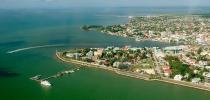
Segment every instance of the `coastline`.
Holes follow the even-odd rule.
[[[202,90],[209,91],[210,93],[210,86],[207,86],[203,84],[202,85],[200,84],[196,84],[188,82],[182,81],[178,81],[171,79],[166,78],[156,79],[150,79],[150,76],[148,75],[144,75],[139,73],[124,71],[118,70],[120,69],[110,67],[106,67],[102,65],[92,64],[94,63],[89,63],[81,61],[71,59],[70,61],[69,59],[67,60],[65,59],[60,56],[60,52],[57,52],[56,50],[56,57],[60,60],[67,63],[70,63],[83,66],[98,68],[114,72],[115,73],[120,75],[129,77],[134,78],[135,78],[148,81],[155,81],[167,83],[176,85],[181,86],[197,89]]]

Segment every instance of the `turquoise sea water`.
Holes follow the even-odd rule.
[[[80,29],[80,26],[86,24],[108,25],[115,24],[126,23],[129,19],[124,16],[135,15],[140,15],[163,14],[174,13],[178,12],[182,14],[187,13],[187,10],[177,9],[173,10],[161,8],[157,9],[147,8],[103,8],[98,9],[91,8],[87,9],[71,9],[49,10],[44,9],[34,10],[0,10],[0,100],[210,100],[210,92],[188,88],[160,82],[149,82],[137,79],[117,75],[111,72],[93,68],[83,68],[79,71],[73,74],[56,79],[48,80],[54,85],[50,88],[45,88],[41,86],[38,83],[31,80],[29,78],[35,75],[40,74],[46,77],[54,74],[58,72],[76,67],[77,65],[62,63],[55,58],[55,50],[61,50],[78,47],[94,47],[119,46],[130,45],[139,47],[152,46],[158,46],[162,47],[169,44],[149,41],[136,42],[131,39],[121,38],[123,37],[110,36],[102,33],[94,32],[85,32]],[[39,48],[8,54],[6,53],[9,51],[21,48],[43,45],[53,45],[55,44],[65,44],[65,46],[59,47],[53,47]],[[201,11],[207,11],[205,9]]]

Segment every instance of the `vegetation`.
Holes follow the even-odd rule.
[[[101,25],[85,25],[81,27],[83,30],[87,31],[94,30],[99,31],[104,29],[105,28]]]
[[[182,63],[178,58],[178,57],[171,56],[167,56],[166,59],[169,63],[170,66],[172,70],[172,74],[171,77],[173,77],[178,74],[180,74],[184,76],[186,73],[191,73],[191,71],[189,65],[185,64]]]
[[[183,76],[187,76],[183,78],[185,79],[183,80],[190,81],[194,78],[200,78],[202,82],[203,80],[204,82],[204,75],[203,77],[202,73],[207,71],[207,69],[203,68],[205,69],[194,68],[186,64],[183,64],[178,58],[178,57],[171,56],[167,56],[166,59],[166,61],[167,59],[172,70],[172,74],[171,77],[173,78],[174,76],[179,74]],[[196,71],[197,71],[197,73],[193,72]]]

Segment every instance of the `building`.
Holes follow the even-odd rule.
[[[156,74],[154,69],[141,69],[146,73],[151,75],[155,75]]]
[[[114,62],[113,64],[113,68],[114,67],[118,68],[119,67],[121,63],[119,62]]]
[[[94,55],[93,51],[90,50],[86,55],[88,59],[92,59],[92,58]]]
[[[70,58],[72,58],[79,59],[81,55],[81,53],[67,53],[66,56]]]
[[[74,54],[72,53],[66,53],[66,57],[73,58],[74,56]]]
[[[174,80],[179,81],[181,81],[183,77],[183,76],[179,74],[180,75],[175,75]]]
[[[102,56],[102,54],[104,50],[105,49],[99,48],[101,49],[96,49],[98,50],[94,52],[94,56],[98,58],[98,57]]]
[[[172,72],[169,66],[165,66],[163,67],[162,68],[164,73],[164,77],[165,76],[169,77],[172,73]]]
[[[196,38],[196,42],[200,45],[207,45],[206,41],[201,38]]]
[[[208,63],[207,61],[206,61],[199,61],[199,67],[203,67],[209,64]]]
[[[174,55],[182,53],[182,52],[188,48],[187,46],[169,46],[171,47],[167,47],[163,48],[164,53],[166,54],[170,54]]]
[[[199,78],[194,78],[190,81],[193,83],[198,83],[202,80]]]
[[[210,85],[210,73],[206,74],[206,78],[205,76],[206,83],[209,83]]]

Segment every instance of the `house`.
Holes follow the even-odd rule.
[[[179,81],[181,81],[183,77],[183,76],[179,74],[180,75],[175,75],[174,80]]]
[[[169,77],[172,73],[172,72],[169,66],[165,66],[163,67],[162,68],[162,69],[164,73],[165,76]]]

